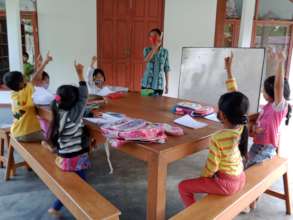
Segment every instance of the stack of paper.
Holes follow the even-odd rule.
[[[102,96],[108,96],[108,95],[113,93],[113,91],[111,90],[106,86],[102,88],[97,94],[97,95]]]
[[[106,124],[114,123],[121,120],[127,116],[124,115],[119,113],[109,112],[105,112],[107,113],[103,113],[101,117],[95,118],[83,118],[86,120],[95,124],[98,124],[100,126]]]
[[[190,116],[189,115],[185,115],[185,116],[179,118],[174,121],[177,124],[185,126],[191,128],[195,129],[197,128],[201,128],[207,126],[207,124],[205,123],[200,122],[195,120]]]

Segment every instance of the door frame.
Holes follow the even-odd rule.
[[[31,19],[32,21],[33,31],[34,39],[35,57],[37,57],[40,53],[39,41],[38,26],[38,13],[35,11],[20,11],[20,16],[21,20],[23,18]],[[5,17],[6,20],[6,12],[4,10],[0,10],[0,17]]]

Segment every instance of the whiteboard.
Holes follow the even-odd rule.
[[[196,101],[216,106],[221,95],[227,92],[225,82],[227,80],[227,76],[224,63],[224,58],[231,55],[230,54],[232,50],[234,54],[234,58],[232,66],[232,70],[237,81],[239,91],[245,94],[249,98],[250,104],[249,112],[254,113],[258,111],[259,101],[261,89],[263,71],[265,54],[265,48],[198,48],[184,47],[182,50],[182,55],[180,81],[179,88],[179,98],[194,101]]]
[[[0,91],[0,104],[7,105],[12,103],[11,98],[11,91]]]

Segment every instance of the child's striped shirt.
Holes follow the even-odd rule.
[[[206,164],[202,173],[202,176],[207,177],[211,177],[217,172],[222,172],[231,175],[236,176],[240,175],[243,171],[243,164],[241,154],[238,147],[243,129],[243,125],[236,129],[224,129],[218,132],[211,138],[211,142],[209,148],[208,158]],[[235,78],[233,78],[226,81],[226,85],[228,92],[232,92],[237,91],[237,86]]]
[[[205,167],[203,171],[202,176],[207,177],[211,177],[217,172],[221,172],[225,173],[229,175],[238,176],[243,172],[243,167],[242,158],[238,147],[241,136],[243,130],[243,126],[238,127],[240,128],[234,129],[224,129],[216,133],[211,139],[209,149],[208,158]]]

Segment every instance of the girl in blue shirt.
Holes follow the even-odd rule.
[[[170,70],[168,50],[162,47],[162,39],[163,33],[158,29],[152,29],[149,33],[150,46],[144,49],[144,60],[146,63],[146,68],[143,76],[142,83],[142,93],[143,95],[146,91],[150,93],[150,95],[157,95],[161,96],[165,88],[165,93],[168,93],[168,80],[169,82],[168,74]],[[166,83],[164,87],[164,77],[165,76]]]

